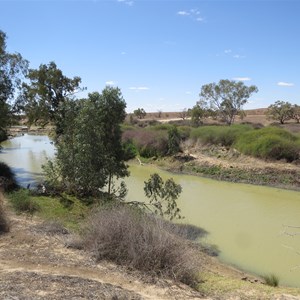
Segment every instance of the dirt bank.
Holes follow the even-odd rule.
[[[219,180],[269,186],[300,191],[300,163],[288,163],[284,161],[267,161],[243,155],[234,149],[226,149],[225,147],[211,146],[203,146],[183,145],[183,152],[175,157],[152,161],[156,164],[171,171],[207,177]]]
[[[68,240],[72,238],[71,234],[65,231],[54,232],[49,231],[43,220],[36,217],[18,216],[6,207],[11,225],[11,232],[0,235],[0,299],[51,299],[55,300],[64,299],[275,299],[300,299],[300,293],[299,289],[279,288],[275,289],[264,285],[260,279],[222,264],[215,258],[205,256],[201,283],[199,287],[199,292],[179,283],[152,277],[142,273],[104,261],[97,264],[89,254],[81,250],[67,248]]]

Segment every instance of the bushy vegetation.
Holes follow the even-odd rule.
[[[199,251],[195,245],[179,236],[174,233],[170,232],[170,228],[165,225],[165,221],[153,215],[148,215],[143,213],[139,210],[124,206],[117,206],[119,207],[102,208],[93,215],[89,220],[86,226],[84,233],[83,241],[84,247],[92,252],[97,260],[105,259],[113,261],[119,264],[130,266],[139,270],[148,272],[153,274],[167,276],[193,286],[199,281],[198,274],[200,270],[200,264]]]
[[[8,219],[3,205],[3,196],[0,192],[0,234],[4,233],[9,231],[10,228]]]
[[[239,137],[243,135],[244,133],[253,129],[250,125],[242,125],[222,126],[218,126],[205,126],[197,128],[192,129],[191,134],[190,133],[191,138],[198,141],[203,144],[214,145],[219,145],[228,147],[235,143]]]
[[[167,154],[168,148],[168,135],[166,130],[160,130],[156,129],[154,130],[135,128],[137,129],[125,130],[123,133],[122,140],[123,138],[123,143],[131,143],[135,148],[139,154],[141,156],[146,158],[157,157],[163,156]]]
[[[261,129],[249,131],[244,134],[236,141],[235,146],[239,151],[245,154],[260,158],[267,159],[274,159],[276,160],[285,159],[289,162],[299,159],[300,147],[300,140],[294,135],[281,128],[273,127],[266,127]]]
[[[266,284],[273,287],[278,287],[279,283],[279,279],[278,276],[277,276],[274,274],[270,274],[268,275],[264,275],[263,278],[264,279]]]
[[[25,213],[32,214],[40,210],[40,207],[36,201],[31,197],[30,192],[29,190],[21,189],[20,190],[13,192],[9,194],[8,198],[13,207],[17,213]]]

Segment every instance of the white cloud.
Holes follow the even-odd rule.
[[[123,51],[122,50],[121,55],[125,55],[126,53],[127,52]]]
[[[134,1],[124,0],[117,0],[117,2],[123,3],[129,6],[132,6],[134,3]]]
[[[116,82],[112,81],[106,81],[105,84],[110,86],[115,85],[116,85]]]
[[[185,94],[187,95],[191,95],[193,93],[189,91],[186,91]]]
[[[289,87],[294,86],[294,83],[280,82],[278,82],[277,85],[280,86]]]
[[[177,14],[182,16],[186,16],[190,15],[190,13],[186,11],[178,11]]]
[[[189,9],[191,10],[186,10],[178,11],[177,14],[178,15],[186,17],[189,17],[194,20],[200,22],[205,22],[205,19],[204,18],[200,16],[200,11],[197,9]]]
[[[245,58],[245,56],[237,54],[233,55],[233,59],[234,58],[238,59]]]
[[[144,90],[149,90],[149,88],[144,86],[140,86],[142,87],[131,87],[128,89],[133,90],[139,91]]]
[[[223,53],[227,54],[232,53],[232,50],[231,49],[227,49],[223,51],[225,52]]]
[[[251,81],[251,78],[247,77],[236,77],[234,78],[233,79],[233,80],[242,81]]]

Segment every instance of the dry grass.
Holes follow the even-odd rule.
[[[84,244],[85,248],[91,251],[97,260],[107,259],[122,265],[126,265],[151,274],[166,276],[190,285],[196,285],[199,280],[198,276],[200,269],[200,262],[199,251],[194,244],[182,238],[175,234],[170,233],[170,230],[165,228],[165,221],[151,215],[147,215],[137,210],[127,207],[122,206],[108,209],[101,209],[92,216],[88,221],[84,236]]]

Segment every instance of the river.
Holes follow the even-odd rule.
[[[275,273],[279,278],[281,284],[300,287],[300,229],[286,228],[285,225],[300,226],[300,192],[250,185],[224,182],[193,176],[169,173],[152,166],[142,166],[138,164],[130,164],[131,176],[125,179],[129,191],[128,200],[146,200],[143,190],[144,181],[148,179],[151,173],[157,172],[164,178],[173,177],[176,182],[182,185],[183,191],[178,203],[185,217],[184,222],[196,225],[205,228],[209,233],[206,239],[208,243],[217,245],[220,251],[220,260],[249,272],[260,275]],[[41,178],[41,164],[46,161],[46,156],[54,157],[55,149],[46,136],[35,136],[25,135],[2,143],[3,149],[0,155],[0,160],[5,162],[11,166],[15,172],[20,183],[25,186],[29,183],[33,184]],[[285,230],[289,232],[299,234],[293,236],[284,234]]]

